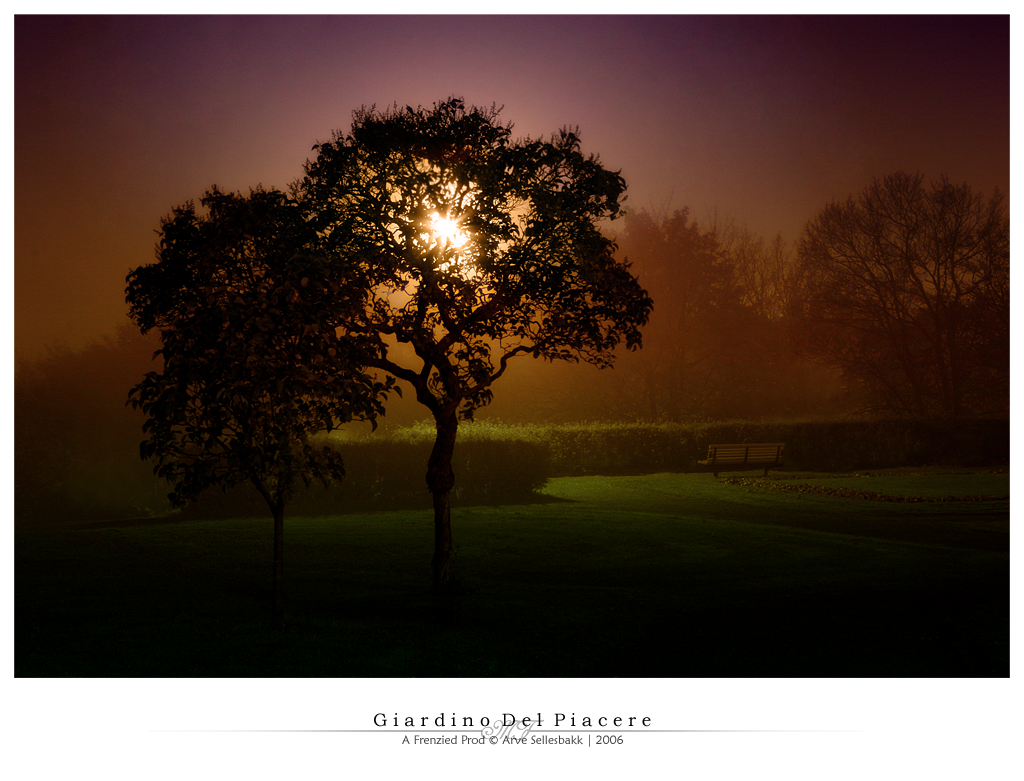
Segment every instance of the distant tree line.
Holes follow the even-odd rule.
[[[769,241],[729,224],[700,225],[685,208],[668,215],[628,213],[618,245],[653,296],[654,310],[644,334],[644,351],[623,358],[616,375],[591,380],[591,410],[605,409],[605,418],[662,421],[833,417],[840,414],[953,418],[1009,414],[1009,223],[1005,203],[998,193],[986,198],[944,177],[928,186],[922,176],[900,173],[875,180],[861,195],[827,205],[807,226],[795,246],[778,235]],[[548,394],[546,403],[552,418],[562,417],[576,394]]]

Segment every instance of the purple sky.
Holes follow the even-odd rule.
[[[633,209],[689,208],[699,219],[713,210],[758,233],[796,239],[804,223],[831,199],[859,192],[872,178],[899,170],[949,176],[987,194],[996,186],[1009,196],[1010,104],[1009,17],[622,17],[351,17],[17,17],[15,23],[15,355],[23,358],[63,339],[75,347],[124,321],[124,277],[130,269],[152,261],[159,219],[177,204],[200,197],[211,185],[244,191],[254,185],[285,187],[299,176],[314,143],[349,125],[352,111],[363,104],[430,104],[456,94],[472,104],[501,104],[517,135],[546,135],[564,125],[579,125],[585,151],[598,153],[606,166],[623,171]]]

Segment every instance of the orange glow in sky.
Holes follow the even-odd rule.
[[[297,16],[15,16],[15,355],[28,357],[61,340],[75,346],[112,331],[125,320],[124,279],[130,269],[152,262],[159,219],[212,186],[244,192],[257,185],[284,188],[299,177],[313,144],[349,127],[352,111],[364,105],[431,105],[456,94],[472,105],[498,105],[516,136],[548,136],[563,126],[579,127],[585,155],[593,153],[627,180],[630,209],[690,209],[694,217],[728,219],[769,239],[780,232],[791,242],[827,201],[861,191],[871,178],[906,169],[932,179],[943,173],[984,193],[1009,190],[1009,17],[501,16],[451,17]],[[458,46],[436,47],[440,39],[460,41]]]

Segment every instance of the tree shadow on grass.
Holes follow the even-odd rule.
[[[266,505],[259,502],[246,500],[238,501],[205,501],[201,500],[171,515],[138,518],[99,520],[73,523],[71,529],[94,529],[154,526],[203,521],[215,521],[239,518],[259,518],[267,515]],[[335,504],[316,503],[312,505],[304,505],[300,500],[289,506],[286,517],[313,517],[340,516],[380,512],[409,511],[431,511],[430,495],[424,491],[425,496],[383,498],[376,501],[340,502]],[[513,496],[473,499],[458,502],[454,509],[473,507],[493,507],[571,503],[572,500],[537,492]]]

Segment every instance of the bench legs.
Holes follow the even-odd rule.
[[[769,475],[769,469],[773,467],[770,466],[765,466],[763,475],[766,479]],[[713,476],[717,478],[719,476],[719,472],[717,471],[713,471]]]

